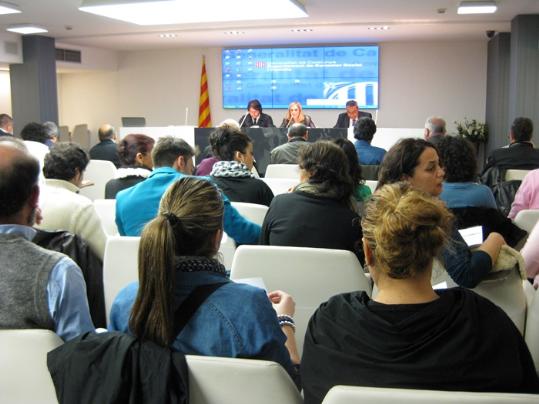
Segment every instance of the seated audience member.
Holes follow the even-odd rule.
[[[89,162],[88,154],[76,144],[60,142],[55,145],[46,156],[43,171],[46,181],[40,197],[40,205],[44,221],[36,227],[50,231],[65,230],[77,235],[87,242],[94,253],[103,261],[106,242],[106,237],[99,217],[90,199],[78,193],[82,185],[84,172]]]
[[[354,127],[355,124],[360,118],[365,117],[372,118],[372,114],[367,112],[359,111],[358,105],[355,100],[350,100],[346,102],[346,112],[339,114],[338,119],[334,127],[335,128],[345,128]]]
[[[433,144],[421,139],[406,138],[399,141],[388,151],[380,168],[380,173],[378,185],[378,189],[384,185],[406,180],[414,187],[437,197],[441,194],[443,187],[444,170],[440,165],[437,150]],[[450,244],[442,250],[442,262],[447,272],[456,283],[461,286],[472,288],[487,276],[497,259],[500,250],[505,241],[499,233],[494,232],[490,233],[482,245],[476,250],[472,252],[462,238],[455,224],[452,229]]]
[[[89,152],[90,158],[94,160],[104,160],[111,161],[117,168],[121,165],[118,153],[116,142],[117,139],[115,130],[110,124],[105,124],[100,127],[98,131],[98,135],[100,142],[91,148]]]
[[[529,279],[533,280],[533,285],[536,290],[539,285],[539,221],[534,227],[530,233],[525,245],[520,251],[523,257],[525,263],[527,276]]]
[[[216,129],[214,143],[216,156],[219,160],[214,164],[210,175],[214,183],[218,185],[225,195],[233,202],[245,202],[269,206],[273,197],[273,193],[267,184],[263,181],[254,177],[251,172],[254,163],[253,148],[252,140],[247,135],[236,129],[226,127]]]
[[[13,119],[7,114],[3,113],[1,114],[0,115],[0,137],[3,136],[13,136]]]
[[[368,202],[362,222],[365,258],[372,278],[379,293],[372,299],[363,291],[340,294],[323,303],[311,318],[306,334],[301,369],[305,404],[320,404],[329,389],[335,385],[354,385],[376,387],[466,391],[539,393],[539,382],[530,353],[522,336],[507,315],[490,301],[464,288],[433,290],[430,281],[434,259],[444,247],[452,231],[451,215],[440,200],[424,192],[412,189],[408,183],[397,183],[380,188]]]
[[[358,120],[354,127],[354,136],[357,140],[355,142],[355,146],[359,161],[359,164],[364,165],[379,165],[383,161],[386,150],[379,147],[371,146],[372,139],[377,129],[375,122],[370,118],[363,117]]]
[[[51,140],[45,127],[39,123],[33,122],[24,126],[20,134],[29,153],[37,159],[40,164],[40,176],[43,166],[45,157],[49,151],[49,147],[53,145]],[[43,177],[41,176],[40,183],[43,183]]]
[[[353,186],[349,173],[348,161],[344,152],[335,144],[329,141],[319,141],[302,147],[299,157],[300,184],[290,193],[275,196],[266,215],[263,223],[260,244],[268,245],[310,247],[350,250],[361,257],[361,250],[357,242],[361,236],[360,226],[354,226],[353,222],[359,220],[359,216],[355,213],[352,202]]]
[[[271,116],[262,112],[262,106],[259,100],[253,99],[248,102],[247,109],[248,113],[244,115],[238,120],[240,128],[259,127],[274,127],[273,121]]]
[[[446,123],[444,119],[434,116],[428,117],[425,123],[424,134],[424,139],[437,146],[440,141],[445,137],[446,133]]]
[[[49,137],[51,143],[57,143],[59,139],[59,129],[55,122],[49,121],[47,121],[42,124],[48,137]]]
[[[148,178],[132,187],[119,192],[116,197],[116,222],[120,235],[133,236],[139,236],[145,224],[157,216],[160,199],[171,184],[181,178],[192,174],[194,150],[184,140],[167,136],[159,139],[152,150],[152,160],[155,168]],[[225,205],[224,222],[224,228],[227,234],[240,244],[254,244],[258,239],[260,232],[260,226],[243,218],[236,209],[232,207],[228,198],[223,196]]]
[[[306,127],[315,128],[314,122],[312,120],[310,116],[303,113],[301,104],[298,102],[293,102],[289,104],[288,111],[280,126],[282,128],[287,128],[296,123],[300,123],[306,126]]]
[[[293,363],[299,363],[293,328],[288,321],[294,313],[295,304],[290,296],[280,291],[272,292],[267,295],[262,289],[229,281],[224,267],[216,258],[223,232],[224,203],[217,187],[205,179],[193,177],[183,177],[171,185],[163,196],[156,217],[144,227],[139,248],[139,283],[130,284],[119,293],[112,306],[110,329],[131,333],[140,339],[149,340],[161,346],[167,346],[186,354],[263,359],[278,362],[294,377]],[[196,300],[206,298],[190,318],[184,319],[185,326],[178,334],[175,330],[175,310],[181,311],[183,303],[188,299]]]
[[[306,126],[300,123],[296,123],[289,126],[287,134],[288,142],[273,149],[270,153],[270,164],[297,164],[300,149],[307,144],[308,136],[308,130]]]
[[[520,185],[513,201],[509,215],[509,218],[514,219],[519,211],[527,209],[539,209],[539,169],[536,169],[529,172],[525,177]]]
[[[219,161],[218,157],[216,157],[215,147],[214,143],[217,136],[214,130],[209,136],[209,144],[204,150],[203,154],[204,158],[196,168],[194,173],[199,176],[205,176],[210,175],[212,169],[215,162]],[[238,122],[233,119],[225,119],[215,128],[228,128],[240,130]]]
[[[155,141],[153,138],[143,134],[129,134],[122,139],[118,145],[118,152],[121,163],[121,167],[116,172],[114,179],[107,182],[105,189],[105,199],[115,199],[117,193],[122,190],[130,187],[144,180],[150,175],[153,168],[153,164],[151,154]]]
[[[31,242],[37,231],[32,228],[37,217],[39,190],[38,184],[39,164],[28,152],[23,143],[14,139],[0,142],[0,262],[0,329],[23,329],[38,328],[53,330],[64,340],[69,340],[82,333],[95,331],[89,312],[84,279],[78,266],[69,258],[62,254],[44,249]]]

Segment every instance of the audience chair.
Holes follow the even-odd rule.
[[[87,124],[80,124],[75,126],[71,135],[71,143],[77,143],[84,151],[88,152],[91,146],[91,137],[90,132]]]
[[[327,394],[321,404],[348,404],[352,403],[371,404],[429,404],[433,403],[442,404],[451,404],[455,403],[464,404],[516,404],[537,403],[537,395],[531,394],[501,393],[465,392],[446,391],[403,389],[383,388],[352,386],[334,386]]]
[[[370,296],[371,290],[370,284],[356,256],[351,251],[298,247],[268,246],[252,246],[242,245],[236,251],[232,265],[231,279],[235,280],[245,278],[262,278],[268,292],[279,289],[289,293],[294,299],[296,303],[295,319],[296,323],[296,335],[298,350],[301,355],[305,333],[310,317],[318,307],[332,296],[340,293],[361,290],[366,291]]]
[[[94,207],[101,221],[104,231],[107,236],[115,236],[119,235],[119,234],[115,220],[116,206],[116,199],[95,199],[93,202]]]
[[[505,181],[509,181],[516,180],[522,181],[524,178],[531,170],[515,169],[507,169],[505,175]]]
[[[232,206],[236,208],[242,216],[251,221],[257,224],[262,225],[264,219],[268,209],[268,206],[258,204],[238,202],[231,202]]]
[[[539,374],[539,291],[534,289],[531,286],[527,280],[525,281],[525,288],[530,292],[530,297],[528,303],[526,318],[526,326],[524,336],[534,362],[538,376]]]
[[[518,212],[514,220],[515,224],[522,229],[530,233],[533,228],[538,221],[539,223],[539,209],[526,209]]]
[[[369,180],[365,180],[365,185],[367,185],[370,189],[372,194],[373,193],[374,193],[376,189],[378,182],[379,181]]]
[[[189,375],[189,404],[250,404],[254,403],[261,404],[302,404],[303,401],[295,385],[285,370],[278,364],[274,362],[251,359],[242,359],[186,355]]]
[[[227,270],[231,270],[233,258],[235,253],[236,247],[235,241],[224,232],[221,240],[220,247],[218,252],[220,257],[220,260],[223,264]]]
[[[70,133],[69,128],[67,125],[63,125],[58,127],[58,140],[64,142],[71,142],[71,131]]]
[[[47,367],[47,353],[63,343],[61,339],[53,331],[38,329],[18,329],[16,330],[0,330],[0,401],[4,403],[15,404],[40,403],[45,404],[57,402],[54,386]]]
[[[269,164],[266,169],[265,178],[288,178],[299,179],[299,165],[295,164]]]
[[[84,180],[90,181],[94,183],[94,185],[82,188],[79,193],[82,195],[86,196],[92,200],[105,198],[105,186],[108,181],[114,178],[117,169],[112,162],[104,160],[90,160],[89,164],[84,172]]]
[[[288,193],[290,189],[294,187],[299,184],[299,178],[268,178],[266,177],[261,179],[269,186],[275,196],[281,194]]]
[[[362,175],[363,178],[367,180],[377,181],[378,179],[378,174],[380,166],[378,165],[361,165]]]
[[[114,236],[108,238],[104,256],[103,273],[103,281],[107,319],[109,319],[111,306],[119,291],[130,283],[138,280],[138,249],[140,241],[140,237],[132,237]]]

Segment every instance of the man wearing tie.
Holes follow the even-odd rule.
[[[270,115],[264,114],[262,111],[262,107],[260,101],[256,99],[249,101],[247,107],[248,113],[243,116],[239,119],[240,128],[246,128],[254,126],[259,127],[274,127],[273,121]]]
[[[350,100],[346,102],[346,112],[339,114],[337,122],[334,128],[346,128],[353,127],[358,120],[363,117],[367,117],[372,118],[372,114],[365,112],[359,111],[358,105],[355,100]]]

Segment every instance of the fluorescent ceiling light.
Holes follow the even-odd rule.
[[[17,6],[10,3],[2,2],[0,2],[0,15],[11,14],[17,13],[21,13],[21,11]]]
[[[17,25],[14,25],[7,28],[6,30],[11,32],[18,33],[23,35],[40,33],[44,33],[49,32],[45,28],[32,24],[21,24]]]
[[[84,0],[79,10],[140,25],[157,25],[228,21],[295,18],[302,18],[308,16],[302,3],[296,0],[182,0]]]
[[[491,1],[462,1],[459,6],[457,12],[459,14],[484,14],[493,13],[497,11],[497,7],[495,2]]]

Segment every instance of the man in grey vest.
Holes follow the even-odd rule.
[[[39,163],[28,152],[23,143],[13,139],[0,141],[0,325],[0,329],[48,329],[54,331],[66,342],[82,333],[95,330],[89,312],[84,279],[80,269],[71,259],[62,254],[44,249],[30,242],[37,231],[30,227],[34,224],[38,210],[39,189],[38,185]]]

